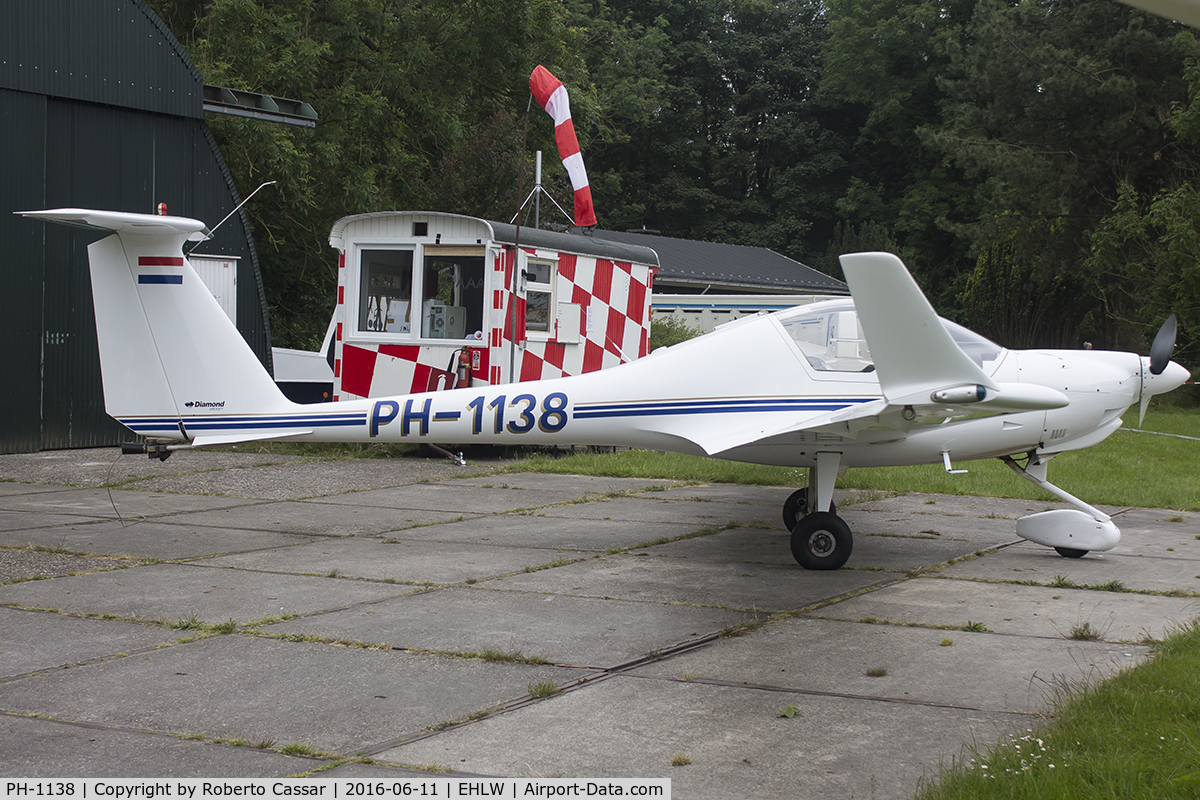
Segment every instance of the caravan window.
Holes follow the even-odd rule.
[[[413,252],[409,250],[362,250],[360,272],[358,330],[364,332],[408,333],[411,329],[411,313]]]
[[[359,251],[358,333],[397,334],[404,338],[483,340],[485,287],[484,248],[477,247],[424,246],[418,259],[416,249],[363,249]]]
[[[483,336],[484,280],[484,256],[481,248],[425,247],[421,313],[421,334],[424,338],[481,340]]]
[[[554,279],[556,272],[556,265],[553,261],[529,259],[523,272],[526,301],[525,326],[527,334],[541,334],[547,337],[554,331],[552,327],[554,303]]]

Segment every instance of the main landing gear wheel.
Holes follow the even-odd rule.
[[[785,528],[790,531],[794,529],[797,522],[809,513],[808,488],[801,488],[792,493],[783,504],[783,520]],[[836,508],[831,501],[829,511],[836,515]]]
[[[1090,551],[1081,549],[1062,547],[1055,547],[1056,552],[1061,556],[1067,558],[1080,558],[1087,554]]]
[[[813,512],[798,520],[793,529],[790,542],[792,553],[797,562],[806,569],[821,570],[831,570],[840,568],[850,556],[853,544],[849,526],[835,514],[828,512]]]

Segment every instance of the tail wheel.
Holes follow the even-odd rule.
[[[808,488],[801,488],[792,493],[783,504],[783,522],[786,529],[792,531],[799,520],[809,514]],[[831,501],[829,511],[836,515],[836,508]]]
[[[820,570],[838,569],[845,564],[851,553],[853,545],[852,536],[849,526],[835,514],[828,512],[812,512],[798,520],[792,531],[790,544],[793,556],[800,565],[807,569]]]

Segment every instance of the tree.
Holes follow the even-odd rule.
[[[1121,338],[1146,353],[1150,335],[1168,314],[1177,314],[1180,323],[1175,358],[1186,364],[1195,365],[1200,354],[1200,229],[1200,105],[1200,57],[1189,58],[1184,77],[1188,85],[1188,103],[1174,106],[1166,123],[1178,138],[1178,153],[1173,165],[1176,188],[1164,188],[1149,198],[1129,183],[1121,184],[1114,208],[1094,233],[1085,264],[1095,282],[1093,293],[1103,301],[1107,315],[1120,328]]]
[[[846,166],[841,170],[836,205],[841,234],[832,241],[823,261],[832,265],[848,231],[871,231],[870,239],[893,244],[940,311],[954,312],[968,249],[946,225],[946,220],[972,208],[969,184],[947,156],[920,137],[921,129],[942,125],[944,96],[939,84],[976,3],[970,0],[937,3],[923,0],[829,0],[826,13],[829,34],[822,51],[823,78],[820,99],[827,108],[826,123],[844,143]]]
[[[1196,333],[1200,327],[1200,194],[1191,183],[1174,190],[1161,192],[1145,205],[1140,204],[1136,192],[1128,185],[1122,187],[1114,213],[1107,217],[1095,233],[1086,265],[1094,282],[1093,291],[1102,301],[1113,332],[1112,337],[1128,348],[1148,353],[1150,338],[1167,316],[1175,313],[1180,320],[1175,359],[1194,366],[1200,353]]]
[[[562,50],[565,36],[554,0],[233,0],[149,0],[187,48],[207,82],[308,101],[321,117],[314,131],[214,116],[209,123],[243,195],[270,178],[279,182],[256,197],[247,209],[260,255],[275,345],[312,348],[320,344],[335,296],[336,262],[326,243],[331,224],[343,215],[388,209],[422,208],[445,198],[450,187],[464,188],[471,166],[499,170],[498,158],[522,156],[512,144],[516,115],[525,108],[528,74],[539,59],[553,59]],[[473,213],[496,210],[507,190],[515,197],[517,187],[502,184],[516,169],[491,174],[494,190],[473,194],[479,206],[460,205],[457,210]]]
[[[953,102],[945,125],[927,131],[927,140],[952,156],[974,185],[978,214],[955,215],[955,229],[981,252],[1002,242],[1039,292],[1052,295],[1059,284],[1097,288],[1101,285],[1087,275],[1086,257],[1093,232],[1114,206],[1121,184],[1146,197],[1177,182],[1179,165],[1190,158],[1167,123],[1173,106],[1186,98],[1183,70],[1186,59],[1196,52],[1195,36],[1172,23],[1119,4],[1096,0],[1026,0],[1017,4],[988,0],[980,3],[954,59],[953,76],[941,82]],[[1123,344],[1118,328],[1104,324],[1105,311],[1096,297],[1071,295],[1072,303],[1059,307],[1057,314],[1071,318],[1034,342],[1043,346],[1074,345],[1075,332],[1091,324],[1104,347]],[[1026,324],[1036,327],[1032,314]]]
[[[815,0],[651,0],[647,2],[576,0],[567,19],[582,33],[586,65],[593,82],[594,116],[576,117],[602,225],[615,229],[648,227],[673,236],[765,246],[799,257],[811,251],[812,236],[824,239],[833,196],[826,183],[840,162],[830,156],[814,99],[819,81],[818,56],[824,29],[820,6]]]
[[[1025,349],[1036,348],[1044,341],[1055,341],[1081,347],[1093,332],[1071,314],[1064,314],[1062,309],[1071,307],[1082,293],[1079,285],[1073,285],[1067,277],[1058,274],[1041,281],[1032,281],[1033,265],[1019,260],[1010,242],[995,242],[981,252],[973,269],[968,275],[960,298],[965,316],[970,319],[972,329],[1010,348]]]

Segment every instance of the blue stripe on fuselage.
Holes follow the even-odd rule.
[[[314,428],[352,427],[365,425],[367,418],[366,412],[351,412],[338,414],[261,416],[200,416],[163,418],[130,418],[118,420],[137,433],[168,430],[177,431],[181,422],[189,432],[233,430],[296,428],[308,427]]]

